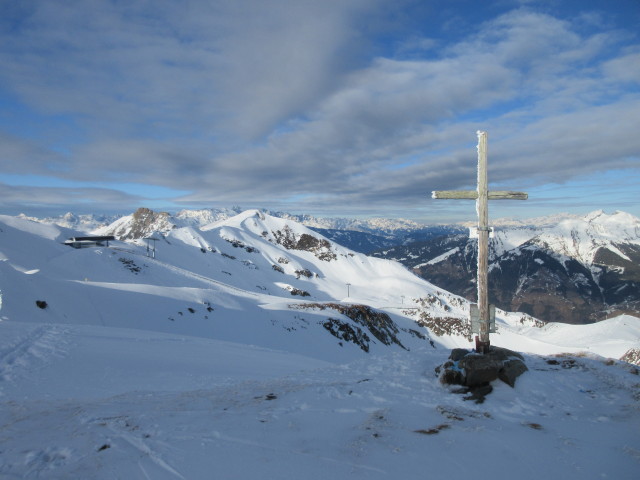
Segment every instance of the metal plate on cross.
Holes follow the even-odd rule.
[[[479,232],[478,227],[474,226],[469,228],[469,238],[472,239],[478,239],[479,237]],[[489,228],[489,238],[491,239],[495,238],[495,229],[491,227],[487,227]]]
[[[480,312],[479,308],[477,304],[470,304],[470,314],[471,330],[472,334],[480,334]],[[495,305],[491,304],[489,306],[489,333],[496,333],[495,318]]]

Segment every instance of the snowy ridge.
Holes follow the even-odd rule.
[[[93,233],[97,235],[111,235],[121,240],[134,240],[152,236],[155,232],[165,233],[179,226],[174,221],[170,214],[166,212],[155,212],[146,208],[140,208],[131,215],[123,217],[117,220],[108,226],[97,229]]]
[[[551,249],[561,254],[578,259],[585,264],[589,265],[593,264],[595,256],[600,248],[606,248],[616,253],[624,258],[624,254],[617,249],[616,244],[625,243],[640,245],[640,219],[624,212],[618,212],[608,215],[601,211],[595,211],[582,218],[562,221],[557,225],[537,235],[536,242],[546,245]]]
[[[612,214],[607,214],[600,210],[581,217],[575,216],[564,218],[557,223],[549,222],[543,222],[542,226],[526,226],[506,228],[496,228],[493,234],[492,253],[496,258],[528,242],[532,242],[545,247],[562,255],[578,259],[583,263],[591,265],[597,252],[601,248],[607,248],[624,257],[615,245],[621,243],[640,245],[640,219],[627,213],[618,211]],[[549,216],[544,219],[549,220]]]
[[[174,228],[156,242],[156,258],[151,258],[144,240],[123,243],[113,242],[110,248],[74,250],[61,244],[76,233],[58,227],[8,218],[8,223],[21,225],[24,230],[3,228],[4,245],[12,249],[1,253],[9,261],[0,263],[4,275],[2,316],[6,318],[44,318],[56,323],[90,323],[121,327],[131,327],[203,336],[212,336],[212,312],[245,323],[246,311],[277,311],[282,320],[272,319],[282,330],[298,322],[299,314],[289,311],[289,304],[303,302],[326,302],[346,299],[374,306],[401,306],[403,295],[415,297],[435,289],[394,262],[372,259],[335,245],[300,224],[250,211],[200,230],[192,227]],[[254,343],[276,348],[288,343],[288,333],[281,337],[263,333],[274,326],[259,319],[266,313],[258,313],[252,331],[240,330],[231,323],[219,331],[223,339],[254,338]],[[328,333],[326,341],[340,358],[353,354],[353,350],[341,346]],[[48,235],[50,242],[43,246],[40,235],[31,240],[27,234],[35,228],[42,235]],[[34,310],[35,300],[45,300],[49,306],[43,311]],[[325,332],[318,319],[311,330]],[[187,314],[194,317],[190,323],[177,321]],[[31,245],[37,244],[37,256],[32,256]],[[313,318],[322,318],[326,315],[311,312]],[[410,327],[414,321],[398,319]],[[298,348],[306,349],[304,342]]]
[[[426,225],[404,219],[386,219],[382,218],[364,219],[336,218],[324,218],[307,215],[297,215],[284,212],[273,212],[266,210],[259,210],[265,215],[295,222],[312,228],[330,230],[352,231],[377,235],[385,235],[393,238],[420,232],[430,227]],[[157,232],[165,233],[174,228],[189,226],[196,228],[205,228],[212,224],[228,219],[240,213],[239,209],[229,209],[225,208],[215,209],[183,210],[173,215],[167,212],[154,212],[145,208],[140,208],[137,212],[144,212],[147,216],[154,214],[155,228]],[[112,221],[108,226],[103,224],[92,230],[96,234],[131,238],[131,232],[137,228],[133,225],[139,223],[134,214],[121,217]],[[55,219],[34,220],[61,225],[65,225],[65,221],[62,217]]]

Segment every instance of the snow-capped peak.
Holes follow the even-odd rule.
[[[563,220],[555,226],[544,230],[538,234],[536,241],[545,243],[548,247],[557,252],[578,259],[586,265],[592,264],[595,256],[600,248],[606,248],[614,252],[618,250],[615,244],[626,243],[640,245],[640,219],[624,212],[619,212],[609,215],[600,210],[588,214],[581,218]]]

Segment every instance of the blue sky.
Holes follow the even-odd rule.
[[[128,213],[141,206],[172,211],[237,205],[327,216],[402,217],[427,222],[473,220],[474,202],[432,200],[431,190],[475,188],[477,129],[489,134],[489,181],[492,188],[528,191],[527,202],[492,202],[489,215],[526,218],[561,212],[586,213],[596,209],[623,210],[640,217],[640,0],[525,1],[401,0],[267,0],[207,1],[0,0],[0,213],[41,215],[96,212]]]

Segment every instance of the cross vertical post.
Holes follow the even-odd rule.
[[[524,200],[528,199],[528,193],[508,191],[488,191],[487,159],[487,133],[483,131],[477,131],[478,141],[477,191],[432,191],[432,199],[475,199],[478,219],[478,252],[477,275],[478,310],[479,322],[476,339],[476,352],[481,353],[489,353],[490,341],[489,337],[492,312],[494,308],[489,304],[488,281],[488,252],[490,228],[488,218],[488,200],[511,199]],[[471,308],[472,330],[474,326],[474,308]]]
[[[477,283],[478,305],[480,315],[479,334],[476,338],[476,351],[487,354],[490,345],[489,334],[489,322],[490,324],[488,285],[488,250],[490,229],[488,223],[488,189],[487,166],[487,132],[478,132],[478,156],[477,189],[478,197],[476,201],[478,218],[478,244],[477,267]]]

